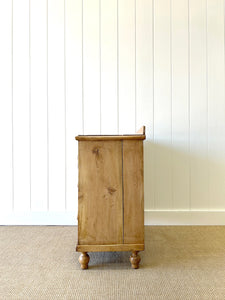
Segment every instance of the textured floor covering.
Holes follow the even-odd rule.
[[[216,299],[225,300],[225,227],[214,226],[210,227],[165,227],[145,227],[145,234],[146,249],[142,254],[141,268],[137,270],[131,270],[128,252],[100,253],[90,253],[89,270],[82,271],[77,260],[79,255],[75,250],[77,227],[67,226],[0,226],[0,299],[108,299]]]

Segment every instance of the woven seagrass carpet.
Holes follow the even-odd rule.
[[[145,226],[145,251],[141,253],[140,269],[134,270],[130,268],[129,252],[94,253],[90,253],[89,269],[81,271],[78,261],[79,253],[75,253],[75,248],[77,233],[77,228],[72,226],[0,226],[0,299],[86,299],[190,299],[225,299],[225,226]]]

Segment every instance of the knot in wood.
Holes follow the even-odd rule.
[[[92,153],[95,154],[97,155],[95,156],[99,156],[99,149],[96,147],[92,149]]]
[[[109,187],[107,188],[110,195],[112,195],[116,190],[116,189],[112,187]]]

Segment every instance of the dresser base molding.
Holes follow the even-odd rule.
[[[119,251],[143,251],[144,249],[144,244],[117,244],[113,245],[77,245],[76,247],[76,251],[79,252],[96,252]]]

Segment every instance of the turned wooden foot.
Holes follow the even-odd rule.
[[[140,256],[138,255],[138,251],[132,251],[132,253],[130,257],[130,260],[132,268],[137,269],[139,268],[139,264],[141,260]]]
[[[81,269],[88,269],[88,265],[90,258],[88,254],[86,253],[88,252],[82,252],[78,259],[81,266]]]

